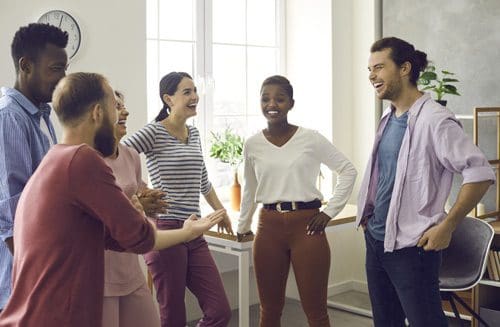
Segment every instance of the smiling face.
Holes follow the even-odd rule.
[[[402,77],[405,72],[405,68],[397,66],[390,56],[391,53],[391,49],[384,49],[381,51],[377,51],[370,54],[368,66],[369,74],[369,79],[375,89],[378,98],[381,99],[393,101],[399,97],[402,91],[403,85],[403,81]]]
[[[52,44],[48,43],[45,48],[39,53],[37,57],[30,61],[31,69],[27,74],[27,81],[29,89],[36,106],[40,103],[46,103],[51,101],[53,92],[57,84],[65,75],[68,62],[67,55],[65,49]]]
[[[196,109],[199,98],[196,87],[195,86],[193,80],[187,77],[183,77],[178,86],[176,92],[172,95],[164,94],[163,99],[169,106],[171,115],[179,116],[185,118],[189,118],[194,116],[197,114]]]
[[[261,109],[264,116],[267,119],[268,123],[273,123],[287,122],[287,116],[288,112],[292,109],[294,104],[294,100],[290,98],[287,92],[280,85],[274,84],[269,84],[262,87],[261,96]]]
[[[116,96],[117,108],[116,106],[118,116],[118,120],[115,126],[115,136],[118,142],[125,136],[127,132],[127,128],[126,124],[129,113],[126,108],[124,104],[124,99],[120,96]]]

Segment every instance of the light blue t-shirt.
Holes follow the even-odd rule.
[[[379,174],[377,184],[377,189],[375,201],[374,214],[368,221],[367,227],[372,237],[383,242],[385,235],[386,221],[392,194],[395,179],[398,157],[403,138],[407,127],[408,111],[398,117],[392,112],[381,139],[378,147],[377,154],[378,170]]]

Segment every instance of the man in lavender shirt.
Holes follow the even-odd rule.
[[[448,326],[441,306],[438,277],[441,260],[441,251],[449,245],[453,231],[460,222],[480,200],[495,179],[493,171],[484,155],[464,132],[460,124],[451,111],[432,100],[429,94],[420,92],[416,85],[420,73],[427,65],[427,56],[407,42],[390,36],[372,44],[368,67],[370,81],[374,87],[378,98],[391,101],[391,105],[384,112],[376,135],[373,149],[359,193],[358,204],[357,226],[361,225],[365,231],[366,249],[366,270],[375,326],[405,326],[405,317],[412,327],[426,326]],[[448,213],[443,210],[449,194],[454,173],[460,173],[464,180],[456,201]]]

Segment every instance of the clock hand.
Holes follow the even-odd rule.
[[[61,17],[60,22],[58,27],[60,28],[62,23],[63,18],[62,14]]]

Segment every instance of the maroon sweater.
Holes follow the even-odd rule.
[[[73,327],[96,327],[102,324],[104,269],[104,248],[141,253],[151,250],[154,243],[154,231],[146,219],[134,209],[127,197],[116,184],[112,172],[98,152],[86,145],[73,146],[56,145],[47,154],[27,184],[21,196],[15,217],[14,236],[13,288],[11,297],[0,317],[0,326]]]

